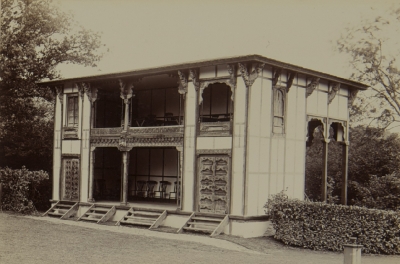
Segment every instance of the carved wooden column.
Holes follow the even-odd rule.
[[[93,105],[97,98],[97,94],[98,90],[89,83],[78,83],[78,87],[82,87],[81,88],[86,95],[83,99],[82,129],[81,152],[81,176],[83,180],[81,182],[81,202],[94,202],[93,197],[94,172],[94,168],[92,166],[92,162],[94,162],[94,148],[91,147],[90,142],[90,135]]]
[[[347,205],[347,198],[348,178],[348,158],[349,142],[347,141],[346,140],[342,146],[342,185],[341,200],[341,204],[343,205]]]
[[[64,118],[63,109],[63,100],[64,95],[62,86],[57,86],[59,87],[55,87],[55,91],[56,95],[55,100],[55,107],[54,130],[54,140],[53,147],[54,145],[53,154],[53,187],[52,200],[61,200],[60,191],[60,187],[62,160],[62,136],[63,116]]]
[[[322,173],[321,192],[321,200],[322,202],[326,202],[327,200],[327,188],[328,168],[328,151],[329,139],[325,139],[322,141],[323,145],[323,154],[322,152],[323,157],[322,162],[323,160]]]
[[[89,187],[88,202],[93,203],[95,202],[94,197],[93,199],[94,183],[94,169],[95,157],[94,155],[95,147],[91,147],[90,152],[89,178]]]
[[[183,209],[182,208],[181,197],[183,182],[183,176],[182,178],[183,172],[182,166],[183,168],[183,147],[181,146],[176,146],[176,149],[178,152],[179,157],[178,162],[179,162],[178,167],[178,176],[176,190],[177,205],[179,210]]]
[[[249,114],[249,100],[251,87],[262,72],[264,64],[254,64],[249,67],[246,64],[238,63],[238,68],[244,83],[241,84],[237,83],[237,92],[235,95],[234,123],[233,143],[234,141],[232,159],[233,167],[232,171],[233,175],[232,180],[232,185],[241,187],[234,187],[236,192],[235,193],[232,202],[232,213],[242,215],[247,215],[247,208],[249,192],[248,177],[248,151],[249,153],[248,144]],[[241,189],[242,193],[238,192],[239,188]],[[242,208],[239,212],[237,208]],[[240,200],[239,194],[242,196]]]
[[[121,205],[127,205],[128,203],[127,198],[128,200],[128,182],[129,164],[129,151],[122,151],[123,172],[123,176],[122,181],[123,185],[122,190],[122,196]]]
[[[131,82],[127,82],[123,80],[119,79],[119,83],[121,92],[120,96],[122,100],[123,98],[125,108],[124,115],[124,131],[126,132],[128,131],[129,121],[130,116],[129,115],[129,104],[133,94],[132,92],[133,86]]]

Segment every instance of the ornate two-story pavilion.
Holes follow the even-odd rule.
[[[343,179],[347,182],[349,108],[359,90],[368,88],[363,84],[256,55],[249,55],[108,74],[43,82],[38,85],[50,87],[57,93],[55,111],[52,208],[45,214],[65,218],[75,215],[81,220],[101,222],[114,220],[119,224],[149,225],[152,229],[160,225],[179,228],[179,232],[186,230],[208,231],[214,235],[223,232],[246,237],[262,235],[268,226],[263,207],[270,195],[285,190],[290,197],[303,199],[304,195],[306,145],[312,142],[314,128],[322,125],[324,133],[324,160],[322,192],[326,198],[327,157],[330,131],[334,132],[335,140],[343,143]],[[346,183],[341,200],[346,201]]]

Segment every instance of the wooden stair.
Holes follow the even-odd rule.
[[[82,220],[86,221],[90,221],[98,223],[103,223],[107,221],[114,215],[116,211],[116,207],[115,206],[111,206],[97,205],[93,204],[83,215],[76,220],[78,221]]]
[[[59,201],[53,205],[49,210],[45,212],[42,216],[45,216],[56,217],[64,220],[69,218],[72,216],[76,215],[77,212],[79,207],[78,203],[69,201]]]
[[[149,229],[153,229],[158,227],[166,217],[168,215],[167,214],[166,210],[152,210],[148,209],[136,208],[131,207],[123,217],[121,220],[116,223],[116,225],[134,225],[149,226]]]
[[[178,231],[178,233],[182,233],[184,231],[191,231],[198,232],[209,233],[211,237],[217,236],[224,231],[225,226],[229,223],[229,219],[228,215],[219,215],[200,213],[192,213],[187,221]]]

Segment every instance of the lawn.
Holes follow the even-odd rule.
[[[171,234],[175,230],[162,228],[157,232],[144,229],[124,227],[116,227],[109,224],[105,225],[67,220],[51,219],[47,217],[28,217],[2,212],[0,216],[0,263],[117,263],[160,263],[262,263],[319,263],[336,264],[343,263],[343,255],[339,253],[327,252],[320,252],[288,247],[274,240],[270,237],[246,239],[223,235],[215,239],[202,235],[187,235]],[[400,263],[400,257],[394,256],[363,256],[363,264],[389,263]]]

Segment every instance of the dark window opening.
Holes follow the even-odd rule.
[[[120,91],[110,91],[98,90],[98,98],[95,102],[95,115],[94,119],[95,121],[94,128],[102,128],[121,127],[123,123],[122,117],[123,115],[122,110],[123,112],[123,102],[120,96]]]
[[[200,112],[199,110],[200,118],[200,122],[216,122],[231,121],[233,114],[233,107],[231,97],[232,95],[231,88],[225,84],[221,83],[210,84],[207,88],[206,87],[201,95],[202,97],[202,102],[200,106]]]
[[[121,201],[121,195],[122,161],[122,155],[120,151],[116,148],[96,148],[95,152],[94,177],[94,183],[93,198],[97,201]]]
[[[174,148],[135,148],[130,151],[129,172],[128,200],[133,201],[160,201],[173,203],[177,203],[178,193],[178,170],[179,172],[178,151]]]
[[[183,104],[181,96],[178,92],[178,88],[175,87],[171,88],[163,88],[147,90],[134,90],[135,95],[132,100],[131,109],[131,115],[130,126],[134,127],[163,126],[181,125],[183,121]]]

